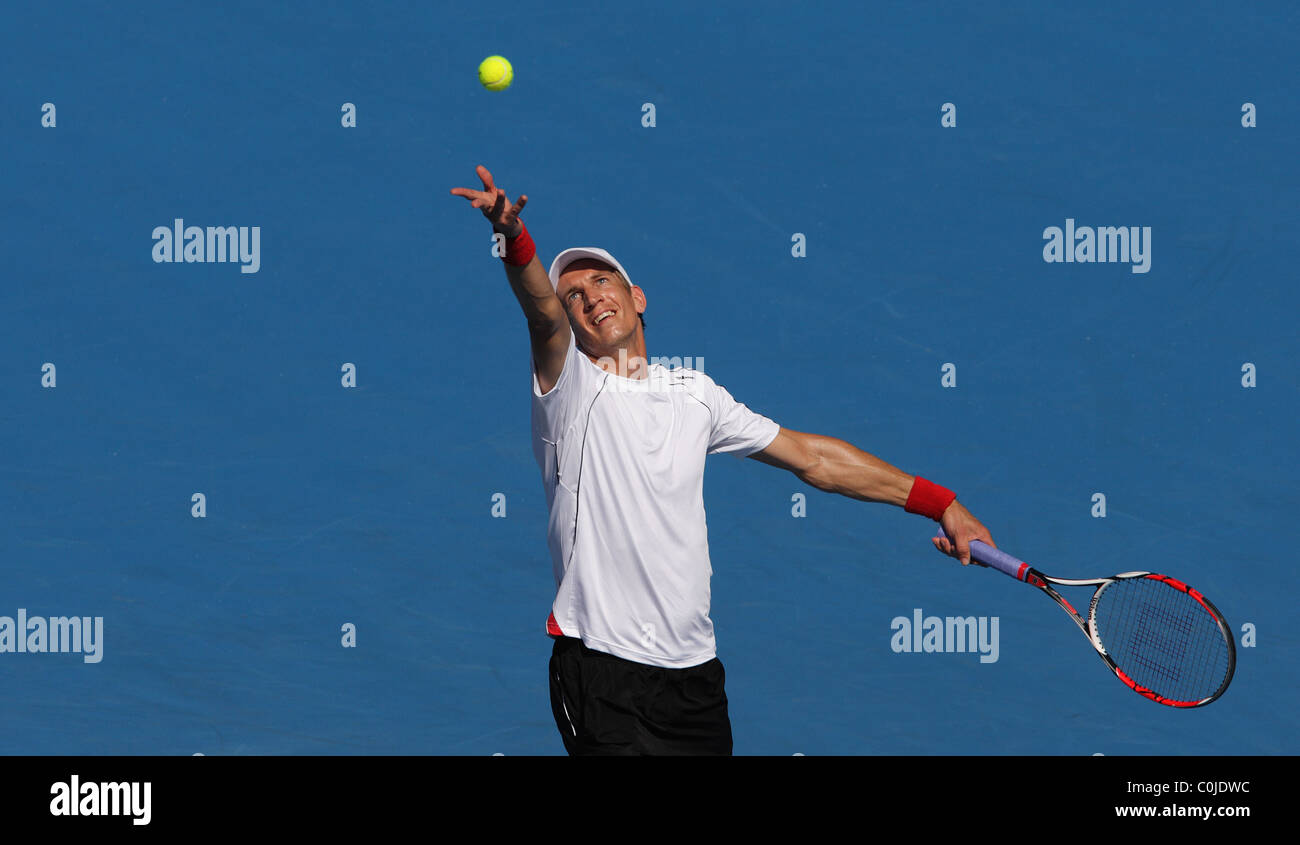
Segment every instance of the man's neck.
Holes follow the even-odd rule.
[[[629,379],[645,379],[649,377],[649,361],[645,354],[644,343],[640,343],[635,350],[630,350],[625,347],[620,347],[613,355],[595,356],[583,350],[589,359],[604,371]]]

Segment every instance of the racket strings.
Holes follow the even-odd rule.
[[[1189,608],[1167,608],[1156,605],[1132,603],[1124,609],[1133,617],[1129,622],[1134,664],[1172,684],[1177,683],[1189,665],[1196,665],[1188,661],[1187,652],[1194,639],[1194,620]]]
[[[1133,681],[1163,697],[1176,701],[1195,702],[1208,698],[1217,692],[1226,678],[1230,662],[1229,645],[1216,617],[1191,596],[1157,579],[1144,577],[1116,581],[1106,586],[1099,597],[1094,613],[1097,634],[1108,654]]]

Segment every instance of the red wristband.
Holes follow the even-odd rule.
[[[521,230],[517,236],[506,238],[506,249],[503,259],[505,263],[517,266],[523,266],[528,264],[536,254],[535,245],[524,224],[520,221]]]
[[[943,513],[956,497],[954,492],[918,476],[916,476],[905,506],[906,512],[924,515],[936,521],[940,521]]]

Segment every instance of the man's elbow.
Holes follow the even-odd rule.
[[[809,435],[805,441],[805,447],[801,462],[795,469],[795,475],[807,484],[821,490],[830,490],[832,485],[830,474],[830,463],[826,458],[824,447],[826,438],[815,435]]]
[[[526,318],[528,330],[533,343],[537,345],[543,344],[561,330],[567,322],[567,318],[562,312],[557,314],[541,311],[527,314]]]

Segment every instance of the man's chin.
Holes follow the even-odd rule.
[[[617,357],[617,347],[611,347],[605,338],[594,337],[589,334],[578,335],[577,344],[586,354],[597,357],[604,357],[608,356],[613,357]]]
[[[592,332],[588,330],[585,334],[588,347],[594,350],[598,348],[605,352],[612,351],[616,352],[621,345],[621,341],[626,340],[626,335],[615,327],[606,332]]]
[[[623,335],[612,333],[607,336],[594,336],[588,335],[579,341],[579,344],[587,354],[600,358],[609,358],[613,360],[619,360],[620,351],[629,349],[623,341],[627,338]],[[622,353],[631,358],[633,353],[629,350]]]

